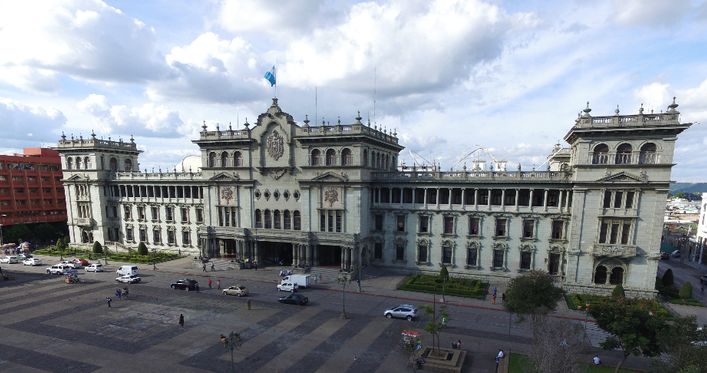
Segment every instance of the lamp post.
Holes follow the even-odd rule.
[[[3,224],[0,223],[0,246],[4,245],[3,244],[3,240],[2,229]]]
[[[231,372],[235,372],[234,359],[234,352],[240,343],[241,339],[240,334],[235,332],[231,331],[228,337],[221,336],[221,340],[223,344],[224,342],[224,347],[230,351],[231,361]]]
[[[337,279],[337,282],[342,285],[342,309],[341,318],[344,319],[348,319],[348,316],[346,312],[345,305],[345,288],[347,284],[350,280],[350,273],[346,272],[340,272],[340,273]]]
[[[586,303],[585,306],[585,318],[584,323],[585,335],[586,333],[588,319],[588,315],[590,310],[590,303]]]

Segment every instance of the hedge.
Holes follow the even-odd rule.
[[[444,294],[447,295],[471,298],[484,299],[488,284],[476,279],[454,278],[450,278],[444,287]],[[410,276],[405,278],[397,288],[403,290],[428,293],[435,293],[442,294],[443,285],[438,276],[423,275]]]
[[[145,263],[150,264],[154,262],[160,263],[176,259],[180,257],[178,254],[159,252],[148,255],[139,255],[133,251],[125,253],[122,252],[118,253],[112,252],[106,257],[110,260],[138,263]],[[71,250],[69,254],[68,250],[64,250],[63,256],[75,256],[79,258],[90,259],[104,259],[103,255],[94,255],[91,250],[78,250]],[[36,254],[43,255],[60,256],[61,252],[52,247],[46,247],[48,248],[39,249],[34,252]]]

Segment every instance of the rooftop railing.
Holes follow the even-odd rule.
[[[427,179],[432,180],[465,180],[469,179],[482,180],[504,180],[508,181],[517,180],[537,180],[560,181],[569,180],[569,173],[564,171],[452,171],[444,172],[440,171],[416,170],[406,170],[402,171],[388,171],[372,172],[372,178],[379,181],[388,180],[423,180]]]

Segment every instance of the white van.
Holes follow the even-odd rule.
[[[121,276],[128,275],[137,275],[138,273],[138,267],[134,265],[123,265],[117,269],[116,273]]]

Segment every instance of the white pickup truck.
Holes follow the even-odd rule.
[[[282,279],[281,283],[286,283],[290,282],[296,284],[300,288],[306,288],[310,287],[313,283],[313,276],[308,274],[294,274],[286,276]]]

